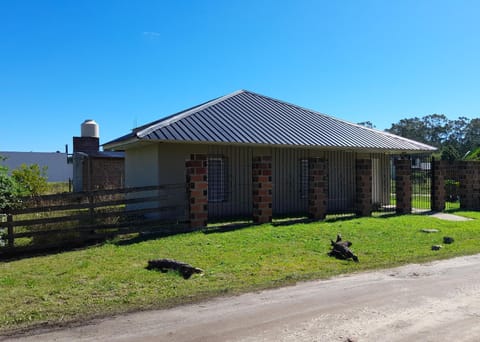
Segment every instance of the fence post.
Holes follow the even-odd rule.
[[[94,201],[94,197],[92,192],[89,191],[88,193],[89,211],[89,216],[90,224],[93,224],[95,221]]]
[[[14,247],[14,237],[13,220],[13,216],[9,210],[7,212],[7,231],[8,243],[8,247]]]

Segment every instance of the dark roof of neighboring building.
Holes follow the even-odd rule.
[[[307,147],[319,147],[339,149],[351,149],[380,150],[400,152],[422,152],[435,151],[434,147],[385,132],[351,123],[285,102],[245,90],[240,90],[134,129],[131,133],[104,144],[104,149],[122,149],[127,144],[140,140],[151,140],[169,142],[204,142],[230,144],[269,145]]]
[[[125,156],[124,152],[110,151],[97,151],[99,152],[88,153],[88,154],[90,157],[99,158],[124,158]]]

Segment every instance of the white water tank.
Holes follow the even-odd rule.
[[[92,137],[99,138],[99,126],[94,120],[88,119],[81,124],[81,136],[84,137]]]

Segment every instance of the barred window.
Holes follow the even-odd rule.
[[[222,157],[209,157],[208,160],[208,202],[219,202],[226,201],[227,198],[226,193],[227,186],[226,167],[226,159]]]
[[[301,159],[300,162],[300,196],[303,200],[304,199],[308,198],[309,180],[309,166],[308,159]]]

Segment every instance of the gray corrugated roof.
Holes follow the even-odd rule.
[[[129,134],[108,143],[103,146],[108,149],[113,149],[133,140],[153,140],[173,142],[200,142],[294,146],[336,148],[346,149],[391,150],[398,152],[411,152],[434,151],[434,147],[381,131],[354,124],[323,114],[281,101],[245,90],[241,90],[140,127],[134,130]]]

